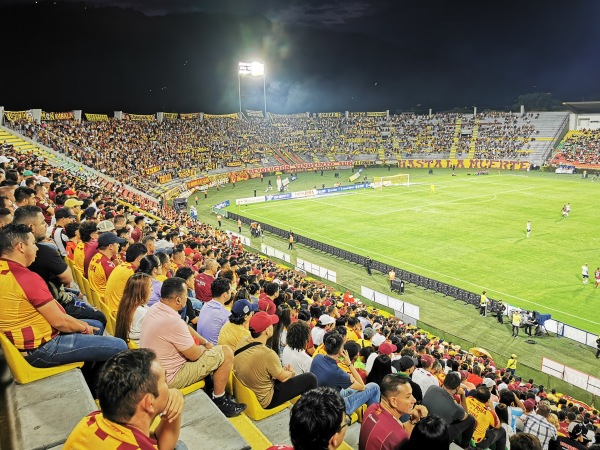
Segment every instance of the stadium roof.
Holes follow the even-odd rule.
[[[600,113],[600,101],[592,101],[588,102],[563,102],[562,104],[566,107],[572,111],[576,113]]]

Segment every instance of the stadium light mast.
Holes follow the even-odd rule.
[[[266,82],[265,64],[255,61],[249,63],[243,62],[239,62],[238,79],[238,86],[239,108],[240,113],[242,112],[241,89],[241,75],[247,75],[257,77],[263,76],[263,96],[264,100],[265,118],[267,114]]]

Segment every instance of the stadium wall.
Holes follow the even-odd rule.
[[[595,130],[600,129],[600,114],[576,114],[574,113],[569,115],[569,129],[572,130]]]

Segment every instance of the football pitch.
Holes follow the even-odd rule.
[[[600,289],[594,289],[594,271],[600,264],[597,200],[600,194],[600,184],[576,175],[560,175],[533,172],[491,171],[489,175],[469,175],[467,170],[457,170],[455,177],[450,170],[435,170],[433,175],[422,169],[410,169],[410,187],[390,187],[379,190],[369,189],[317,198],[270,202],[230,208],[243,215],[346,250],[428,277],[478,293],[486,289],[488,296],[523,308],[552,314],[552,318],[594,333],[600,332]],[[351,171],[341,171],[339,180],[334,178],[333,172],[299,174],[298,179],[290,184],[290,192],[325,185],[330,188],[336,180],[346,184]],[[234,199],[251,195],[255,187],[260,195],[267,184],[252,180],[238,185],[234,192],[227,189],[226,196],[234,203]],[[398,169],[367,169],[364,173],[372,181],[373,177],[400,173]],[[581,270],[584,263],[589,264],[590,284],[582,284]],[[561,210],[566,203],[571,203],[571,214],[563,220]],[[525,236],[527,221],[532,223],[530,237]]]

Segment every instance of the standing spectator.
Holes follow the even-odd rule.
[[[137,243],[141,241],[143,235],[144,223],[144,217],[142,216],[136,216],[134,220],[134,227],[132,231],[131,232],[131,238],[134,243]]]
[[[486,291],[483,291],[480,298],[480,315],[484,317],[486,317],[487,308],[488,300],[486,295]]]
[[[518,361],[517,359],[517,355],[512,353],[511,358],[508,359],[506,367],[506,371],[510,373],[513,377],[514,376],[516,371]]]
[[[387,375],[381,382],[381,396],[380,403],[371,404],[365,411],[360,431],[359,444],[359,450],[400,449],[409,439],[414,428],[429,413],[423,405],[415,406],[416,401],[412,394],[411,387],[407,379],[393,375]],[[401,415],[409,415],[409,419],[405,423],[400,422]]]
[[[514,337],[518,337],[520,322],[521,324],[521,317],[519,312],[516,308],[512,313],[511,324],[512,322],[512,336]],[[513,374],[514,376],[514,371]]]
[[[67,439],[64,448],[68,450],[100,448],[120,448],[124,447],[146,449],[172,449],[176,447],[180,434],[181,418],[184,402],[183,396],[179,390],[168,388],[165,378],[165,372],[158,361],[154,352],[147,349],[125,351],[108,360],[99,380],[98,397],[101,410],[94,412],[83,418],[76,426]],[[159,415],[161,419],[159,424],[151,436],[150,427]]]
[[[365,261],[365,267],[367,271],[368,275],[372,276],[371,266],[372,268],[372,261],[370,257],[367,257]]]

